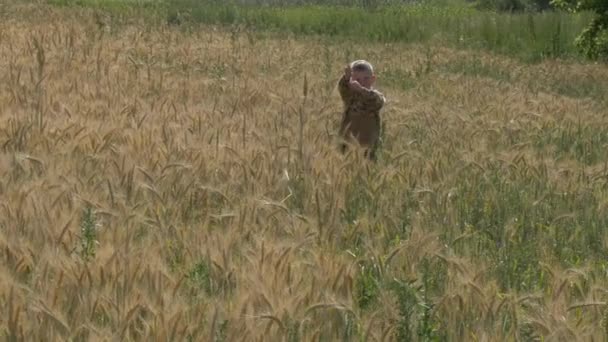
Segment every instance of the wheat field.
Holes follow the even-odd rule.
[[[9,341],[305,341],[602,341],[608,338],[608,241],[605,232],[608,222],[608,124],[607,113],[608,70],[605,65],[554,60],[533,64],[477,51],[456,50],[430,45],[365,43],[214,27],[176,27],[131,17],[118,19],[90,9],[4,4],[0,13],[0,275],[0,333]],[[346,62],[361,58],[369,59],[378,71],[378,88],[386,95],[383,140],[378,162],[369,164],[357,150],[341,156],[335,140],[342,105],[335,85]]]

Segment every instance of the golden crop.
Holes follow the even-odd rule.
[[[459,51],[435,46],[367,44],[207,27],[180,28],[131,18],[119,20],[90,10],[7,4],[0,25],[0,330],[11,341],[31,340],[254,341],[419,340],[432,336],[453,341],[529,340],[541,336],[548,340],[603,340],[607,335],[606,246],[606,147],[608,71],[605,66],[551,60],[534,65],[476,51]],[[369,164],[356,152],[341,157],[334,142],[341,106],[335,85],[345,63],[356,58],[370,59],[378,71],[378,87],[386,96],[384,142],[378,164]]]

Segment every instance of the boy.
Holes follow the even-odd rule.
[[[365,150],[365,156],[372,161],[376,160],[376,150],[380,135],[381,122],[380,115],[380,111],[386,101],[384,95],[372,87],[376,79],[372,66],[369,62],[362,60],[358,60],[351,63],[344,69],[344,74],[338,82],[338,86],[341,97],[344,104],[344,109],[342,121],[340,128],[340,136],[347,141],[341,143],[341,150],[343,154],[346,150],[347,146],[347,142],[352,142],[353,137]]]

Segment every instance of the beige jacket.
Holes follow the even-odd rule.
[[[338,88],[344,105],[344,109],[340,132],[341,137],[349,141],[353,138],[357,140],[359,144],[365,147],[374,149],[380,136],[381,123],[380,112],[385,102],[385,98],[382,93],[374,89],[365,89],[361,92],[355,92],[348,87],[349,80],[343,75],[338,83]]]

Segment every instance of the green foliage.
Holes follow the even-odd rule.
[[[576,46],[581,50],[584,55],[591,59],[601,59],[608,60],[608,10],[593,20],[591,24],[587,27],[575,41]]]
[[[447,5],[441,6],[421,4],[403,5],[390,5],[378,7],[373,10],[355,6],[307,5],[285,7],[237,5],[233,4],[191,4],[183,2],[191,0],[174,0],[170,7],[194,22],[207,24],[242,25],[251,29],[260,29],[306,35],[317,35],[368,41],[447,44],[453,47],[472,49],[482,49],[520,57],[529,60],[537,60],[547,57],[562,57],[576,54],[574,39],[589,19],[588,13],[572,14],[556,12],[533,14],[511,14],[480,11],[461,5]]]
[[[588,10],[589,11],[594,11],[596,15],[591,22],[576,39],[575,44],[579,50],[588,58],[597,60],[598,59],[608,60],[608,1],[602,0],[552,0],[552,3],[556,6],[570,11],[577,12]]]
[[[95,248],[97,243],[96,236],[97,224],[95,216],[93,211],[91,207],[87,206],[83,214],[81,221],[81,256],[86,262],[95,256]]]
[[[165,258],[168,265],[170,269],[174,271],[178,269],[183,266],[185,257],[183,249],[183,245],[180,241],[174,240],[168,240],[166,243],[166,251]]]
[[[269,0],[249,1],[187,0],[143,1],[120,2],[116,0],[48,0],[56,4],[74,4],[104,8],[122,15],[129,8],[140,12],[162,16],[166,22],[173,25],[196,24],[208,24],[244,27],[250,32],[256,30],[304,35],[319,35],[341,39],[355,40],[360,43],[371,42],[435,43],[457,48],[486,50],[517,57],[527,61],[536,61],[549,57],[572,57],[578,54],[574,41],[591,19],[590,13],[582,12],[576,14],[560,12],[526,13],[498,13],[494,11],[481,11],[458,1],[444,0],[404,3],[396,0],[382,1],[335,0],[322,2],[313,0],[280,2]],[[489,0],[486,7],[494,9],[497,2]],[[411,88],[411,80],[400,84],[405,89]],[[543,7],[535,3],[523,7],[531,9]]]
[[[476,6],[478,9],[489,10],[495,10],[503,12],[511,12],[534,11],[540,11],[547,10],[552,8],[550,0],[479,0],[476,2]]]
[[[193,288],[197,290],[201,290],[207,295],[215,295],[218,291],[218,285],[215,281],[211,273],[211,264],[207,261],[203,260],[195,264],[189,271],[186,276],[190,284]]]
[[[604,0],[551,0],[552,4],[557,7],[562,8],[573,11],[589,10],[593,10],[601,13],[608,10],[608,3]]]
[[[377,263],[372,261],[370,262],[361,262],[359,272],[356,279],[355,286],[355,297],[360,308],[365,310],[371,307],[375,302],[379,293],[381,277],[381,272]]]
[[[236,280],[231,272],[227,272],[219,267],[215,266],[208,258],[202,258],[191,266],[182,268],[189,287],[191,297],[194,298],[203,300],[213,296],[227,296],[231,294],[236,285]]]
[[[512,172],[505,172],[500,163],[489,163],[483,172],[469,172],[468,180],[461,183],[458,192],[461,200],[457,205],[457,215],[461,229],[470,235],[476,249],[466,251],[473,257],[481,257],[488,260],[493,260],[493,267],[502,287],[520,290],[532,290],[542,286],[542,272],[538,262],[542,256],[551,255],[562,261],[565,267],[575,267],[605,253],[601,243],[602,227],[608,223],[597,210],[601,191],[581,191],[577,193],[559,193],[547,178],[547,170],[541,168],[531,169],[522,160],[517,163]],[[569,150],[583,135],[576,135],[574,140],[562,142]],[[559,220],[555,217],[574,212],[578,213],[575,218],[567,216]],[[541,143],[545,151],[548,147],[546,143]],[[559,144],[560,140],[554,142]]]
[[[410,341],[414,340],[429,341],[439,341],[443,340],[440,333],[439,324],[434,318],[432,314],[433,304],[429,302],[425,294],[425,290],[424,286],[417,286],[412,282],[405,282],[395,279],[391,286],[397,300],[400,319],[397,325],[395,334],[398,341]]]

